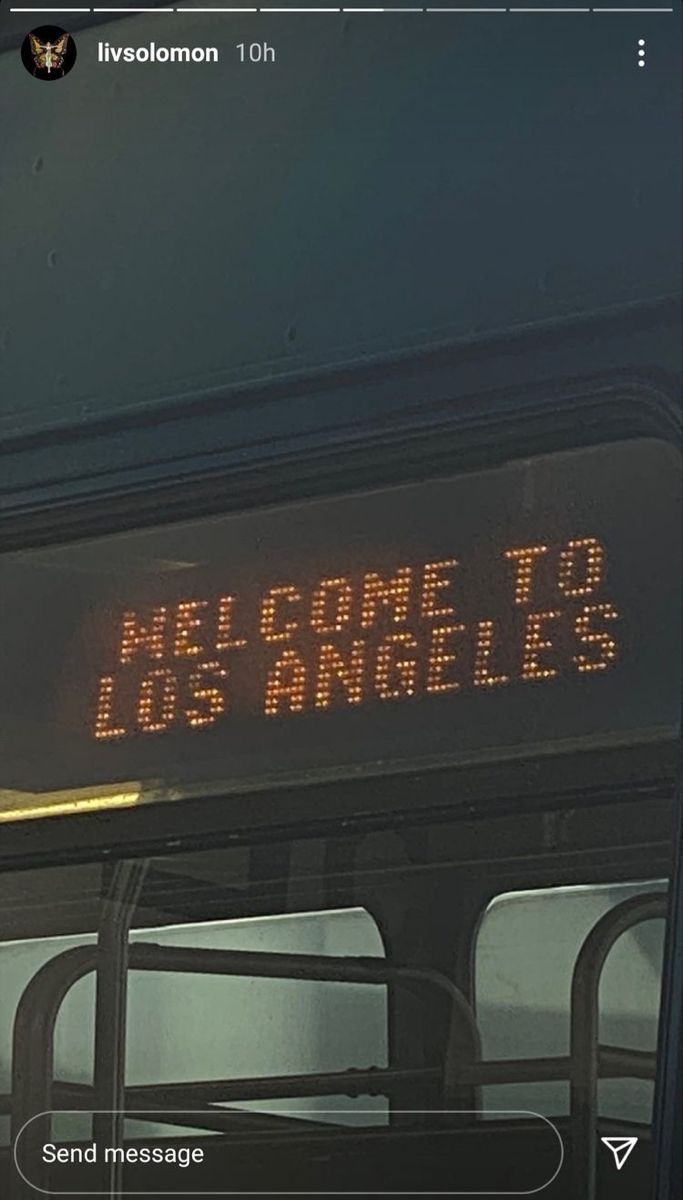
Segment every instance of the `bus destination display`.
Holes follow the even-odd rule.
[[[497,548],[486,566],[488,579],[480,612],[472,612],[482,585],[459,557],[433,561],[270,586],[255,600],[231,593],[182,599],[120,614],[115,622],[116,662],[99,680],[93,736],[105,742],[143,734],[160,735],[184,728],[206,729],[252,708],[268,719],[433,696],[446,696],[477,688],[485,692],[521,683],[547,683],[559,677],[608,671],[619,661],[619,610],[608,589],[608,550],[602,539],[590,534],[555,545],[547,543]],[[472,614],[467,622],[459,619],[464,610]],[[263,680],[262,690],[252,687],[255,680]]]
[[[179,794],[202,785],[232,787],[263,780],[409,767],[414,764],[553,751],[580,742],[594,746],[629,736],[653,737],[676,724],[677,544],[672,518],[681,471],[675,453],[665,444],[644,440],[549,455],[469,474],[191,522],[4,558],[0,570],[5,600],[1,686],[3,786],[38,792],[130,781]]]

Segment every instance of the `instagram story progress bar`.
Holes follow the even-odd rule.
[[[623,16],[663,14],[674,14],[674,6],[632,5],[570,6],[562,4],[552,5],[544,4],[520,6],[453,6],[449,5],[415,6],[411,5],[381,6],[332,6],[302,5],[258,6],[253,7],[187,4],[178,6],[158,5],[139,6],[135,5],[103,6],[67,6],[56,5],[11,6],[9,11],[16,14],[53,15],[103,14],[110,15],[189,13],[211,13],[227,15],[257,14],[300,15],[348,14],[363,15],[390,14],[449,14],[457,16],[546,15],[564,16],[568,15]],[[641,50],[644,45],[644,40],[639,40],[638,45]]]

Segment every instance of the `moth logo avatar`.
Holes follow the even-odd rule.
[[[28,33],[22,44],[21,53],[23,64],[32,76],[43,81],[50,81],[63,78],[72,68],[76,59],[76,49],[73,37],[66,31],[58,27],[42,26]]]

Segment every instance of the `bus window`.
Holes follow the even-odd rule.
[[[570,1051],[570,1009],[572,977],[580,948],[597,921],[630,897],[666,891],[663,880],[595,886],[574,886],[505,893],[494,898],[488,906],[479,929],[475,951],[476,1009],[485,1058],[497,1059],[568,1055]],[[599,998],[601,1043],[652,1053],[656,1052],[664,931],[664,919],[646,921],[625,932],[610,952],[601,979]],[[514,1107],[565,1114],[569,1112],[569,1080],[549,1082],[530,1081],[484,1088],[486,1108]],[[653,1080],[626,1078],[600,1080],[598,1113],[602,1117],[648,1125],[652,1119]]]
[[[210,1078],[300,1075],[340,1071],[361,1063],[385,1066],[387,1054],[386,992],[360,985],[277,979],[201,977],[132,972],[129,999],[129,1030],[126,1075],[132,1086],[170,1081],[179,1082]],[[322,912],[285,914],[134,931],[132,941],[215,950],[249,950],[284,954],[384,956],[376,924],[364,908]],[[333,1109],[335,1123],[346,1109],[349,1123],[374,1123],[375,1115],[386,1111],[386,1100],[312,1096],[303,1099],[245,1103],[247,1108],[290,1111],[297,1106],[324,1120],[325,1109]],[[157,1042],[149,1042],[149,1012],[155,1012],[160,1032]],[[131,1137],[151,1130],[131,1121]],[[184,1132],[170,1127],[164,1133]]]
[[[82,1147],[96,1137],[97,1073],[117,1060],[117,1041],[108,1031],[96,1045],[96,956],[91,954],[58,1009],[54,1060],[50,1055],[49,1026],[26,1023],[27,996],[41,983],[40,1014],[47,1013],[65,954],[92,945],[114,915],[130,924],[127,1012],[123,1061],[124,1144],[132,1149],[189,1145],[208,1155],[196,1192],[219,1190],[228,1167],[241,1191],[325,1191],[331,1171],[343,1190],[454,1190],[454,1170],[473,1192],[497,1192],[512,1178],[520,1192],[532,1192],[561,1170],[549,1200],[575,1200],[575,1175],[602,1134],[636,1129],[640,1147],[628,1184],[599,1157],[592,1200],[634,1200],[646,1194],[653,1167],[651,1124],[662,938],[676,806],[672,797],[632,794],[566,800],[559,844],[549,852],[549,829],[558,826],[556,797],[473,810],[473,792],[457,813],[458,776],[450,776],[451,815],[404,821],[401,783],[391,782],[394,812],[352,829],[335,824],[324,835],[223,838],[213,846],[103,867],[74,866],[3,875],[0,911],[0,1105],[18,1131],[25,1114],[78,1109],[50,1120],[42,1141]],[[600,1016],[593,1047],[574,1048],[568,1035],[575,1013],[569,990],[584,948],[606,917],[626,913],[626,926],[594,980]],[[594,1049],[598,1057],[598,1103],[586,1096],[591,1125],[577,1128],[569,1098],[569,1080],[582,1078]],[[136,870],[138,891],[126,899],[116,891],[117,873]],[[130,1169],[125,1176],[129,1191],[145,1180]],[[562,883],[534,887],[540,873]],[[577,887],[577,871],[593,882]],[[51,979],[37,975],[47,963]]]
[[[301,1075],[344,1070],[359,1063],[387,1066],[387,1019],[385,989],[311,981],[158,974],[132,971],[129,984],[126,1078],[130,1087],[214,1078]],[[209,950],[236,950],[294,954],[384,956],[376,924],[364,908],[319,912],[287,913],[233,920],[149,927],[131,932],[131,942]],[[22,992],[38,969],[73,947],[95,944],[95,933],[9,942],[0,945],[0,970],[3,1004],[0,1010],[0,1093],[9,1091],[13,1018]],[[95,1001],[95,982],[92,974],[75,985],[63,1004],[56,1026],[55,1075],[84,1088],[92,1087]],[[364,1096],[362,1103],[345,1096],[312,1096],[296,1101],[297,1106],[323,1120],[326,1107],[333,1110],[335,1123],[368,1124],[385,1120],[386,1100]],[[128,1136],[185,1134],[183,1127],[130,1121],[127,1125]],[[55,1120],[57,1139],[66,1140],[83,1135],[84,1121],[73,1114]],[[270,1111],[293,1110],[293,1101],[268,1101]],[[1,1134],[5,1145],[10,1141],[7,1116]],[[150,1036],[150,1014],[154,1014],[154,1036]],[[245,1103],[256,1111],[264,1105]]]

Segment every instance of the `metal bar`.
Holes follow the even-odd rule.
[[[444,1062],[443,1093],[444,1104],[465,1110],[476,1109],[479,1105],[478,1089],[460,1084],[460,1071],[481,1059],[480,1037],[473,1012],[463,994],[447,977],[434,970],[389,965],[382,959],[287,954],[175,947],[140,942],[130,946],[130,968],[134,969],[276,978],[368,984],[389,984],[430,985],[444,991],[451,1001],[451,1018]]]
[[[181,1082],[177,1083],[138,1085],[126,1090],[127,1107],[150,1100],[163,1106],[174,1103],[181,1097],[184,1105],[279,1098],[327,1095],[379,1095],[390,1096],[393,1089],[406,1084],[439,1081],[439,1068],[422,1068],[395,1070],[388,1068],[371,1068],[366,1071],[354,1069],[336,1073]],[[482,1086],[535,1082],[568,1081],[571,1073],[571,1058],[567,1056],[482,1061],[462,1069],[462,1081]],[[600,1047],[600,1078],[623,1078],[654,1079],[656,1065],[655,1054],[614,1047]]]
[[[656,1078],[657,1056],[654,1051],[647,1051],[604,1045],[600,1045],[598,1049],[599,1067],[599,1078],[626,1078],[652,1081]]]
[[[219,1107],[206,1106],[197,1108],[180,1108],[169,1111],[163,1107],[148,1108],[143,1111],[130,1109],[128,1119],[158,1125],[168,1125],[189,1129],[200,1129],[220,1133],[264,1133],[270,1135],[274,1133],[286,1133],[289,1128],[300,1131],[315,1129],[330,1130],[330,1123],[309,1118],[290,1116],[286,1113],[260,1113],[237,1107]]]
[[[148,866],[148,860],[116,863],[108,892],[103,901],[101,922],[99,927],[96,975],[94,1074],[96,1100],[93,1121],[93,1139],[103,1145],[119,1146],[123,1139],[124,1119],[122,1111],[124,1107],[129,934]],[[102,1165],[102,1187],[111,1200],[122,1195],[123,1162],[111,1161]]]
[[[304,1098],[318,1096],[391,1096],[392,1091],[408,1083],[437,1082],[443,1077],[440,1068],[419,1068],[411,1069],[371,1068],[367,1070],[353,1068],[342,1072],[318,1074],[175,1082],[138,1085],[125,1089],[125,1109],[153,1107],[165,1110],[179,1104],[186,1109],[216,1104],[285,1098]],[[93,1099],[93,1089],[87,1085],[55,1081],[53,1094],[66,1103],[87,1110]]]
[[[464,997],[451,981],[436,971],[392,966],[376,959],[306,955],[271,954],[172,947],[140,942],[128,946],[129,969],[202,974],[213,974],[373,984],[435,985],[451,999],[452,1011],[444,1072],[444,1100],[455,1108],[470,1109],[478,1108],[476,1088],[470,1087],[466,1093],[458,1092],[459,1070],[471,1067],[480,1057],[479,1037],[473,1013]],[[37,972],[22,994],[15,1017],[13,1067],[13,1139],[34,1114],[48,1113],[52,1106],[53,1054],[54,1028],[58,1011],[67,992],[76,981],[97,966],[98,947],[78,947],[58,955]],[[31,1123],[21,1143],[35,1159],[42,1179],[47,1173],[39,1152],[50,1126],[50,1115]],[[13,1179],[12,1200],[28,1200],[32,1196],[18,1175]],[[33,1183],[43,1186],[38,1176]]]
[[[369,1095],[390,1097],[393,1090],[411,1083],[438,1082],[441,1075],[439,1068],[407,1068],[401,1069],[373,1067],[366,1069],[351,1068],[341,1072],[317,1073],[295,1075],[217,1079],[136,1085],[125,1089],[125,1109],[134,1109],[139,1105],[155,1104],[165,1110],[180,1102],[186,1108],[211,1104],[293,1097],[340,1095],[351,1097]],[[484,1060],[462,1071],[465,1080],[482,1086],[570,1080],[571,1058],[567,1056],[551,1056],[529,1059]],[[654,1080],[656,1073],[656,1056],[654,1052],[603,1045],[599,1048],[599,1078],[604,1079],[633,1079]],[[53,1086],[53,1099],[86,1110],[94,1103],[94,1089],[86,1084],[56,1080]],[[0,1116],[12,1112],[12,1096],[0,1094]]]
[[[63,953],[44,966],[28,984],[17,1010],[14,1034],[13,1069],[12,1138],[33,1115],[51,1108],[54,1021],[62,1001],[73,983],[96,967],[96,947],[79,947]],[[278,977],[323,978],[349,982],[383,983],[397,975],[443,979],[438,974],[390,967],[381,960],[351,960],[321,956],[288,956],[258,955],[235,952],[193,951],[189,963],[184,950],[182,964],[175,949],[138,943],[131,947],[131,965],[138,969],[159,969],[162,955],[164,970],[197,969],[199,953],[202,969],[225,973],[228,964],[235,973],[247,972]],[[381,1069],[375,1071],[304,1077],[268,1080],[210,1081],[207,1087],[216,1087],[222,1099],[272,1098],[290,1094],[333,1094],[348,1086],[352,1074],[354,1088],[390,1089],[392,1079],[399,1079],[399,1073],[388,1071],[385,1080]],[[462,1079],[477,1084],[563,1079],[569,1076],[569,1059],[545,1059],[459,1064]],[[600,1052],[600,1074],[607,1076],[651,1077],[654,1062],[641,1052],[605,1046]],[[35,1121],[24,1136],[39,1148],[45,1138],[40,1131],[42,1123]],[[144,1089],[132,1089],[126,1093],[126,1104],[145,1094]],[[206,1092],[194,1093],[187,1104],[209,1101]],[[655,916],[663,913],[664,899],[654,896]],[[21,1197],[21,1180],[15,1180],[13,1196]],[[170,1085],[153,1085],[152,1090],[158,1095]],[[574,1087],[574,1113],[579,1092]],[[574,1046],[580,1045],[580,1033],[574,1037]],[[56,1085],[70,1091],[76,1085]],[[187,1091],[196,1085],[179,1085]],[[224,961],[227,952],[232,962]]]
[[[10,1139],[13,1146],[22,1129],[27,1126],[22,1136],[22,1146],[34,1165],[33,1186],[29,1187],[15,1170],[10,1176],[10,1200],[35,1200],[36,1190],[48,1191],[47,1166],[42,1162],[41,1146],[50,1139],[53,1077],[54,1071],[54,1031],[57,1014],[66,995],[75,982],[96,967],[97,950],[94,945],[73,948],[63,952],[40,968],[29,982],[18,1004],[14,1022],[12,1064],[12,1106]],[[33,1120],[37,1114],[47,1114]]]
[[[146,941],[141,941],[130,944],[130,968],[134,969],[180,973],[213,974],[377,985],[388,984],[405,979],[432,983],[457,996],[463,996],[452,982],[435,970],[392,965],[379,958],[250,951],[223,950],[165,945]]]
[[[660,893],[633,897],[619,904],[599,920],[585,939],[577,958],[572,979],[570,1021],[570,1056],[572,1061],[570,1080],[570,1120],[573,1182],[572,1195],[583,1200],[595,1200],[596,1189],[597,1141],[597,1088],[599,1073],[599,986],[601,974],[609,952],[624,932],[645,921],[666,916],[668,899]]]
[[[660,1013],[659,1046],[661,1069],[657,1082],[655,1101],[656,1160],[655,1200],[675,1200],[683,1194],[683,1140],[680,1135],[683,1124],[683,808],[680,787],[678,793],[678,829],[664,961],[664,970]]]
[[[262,1078],[198,1081],[157,1085],[141,1085],[127,1090],[126,1097],[132,1107],[137,1103],[145,1107],[148,1101],[163,1107],[174,1104],[182,1097],[181,1103],[188,1108],[196,1102],[209,1104],[284,1098],[302,1098],[322,1096],[390,1096],[393,1090],[407,1083],[439,1082],[443,1073],[437,1068],[406,1069],[395,1071],[376,1068],[368,1071],[353,1070],[323,1075],[303,1075]]]

